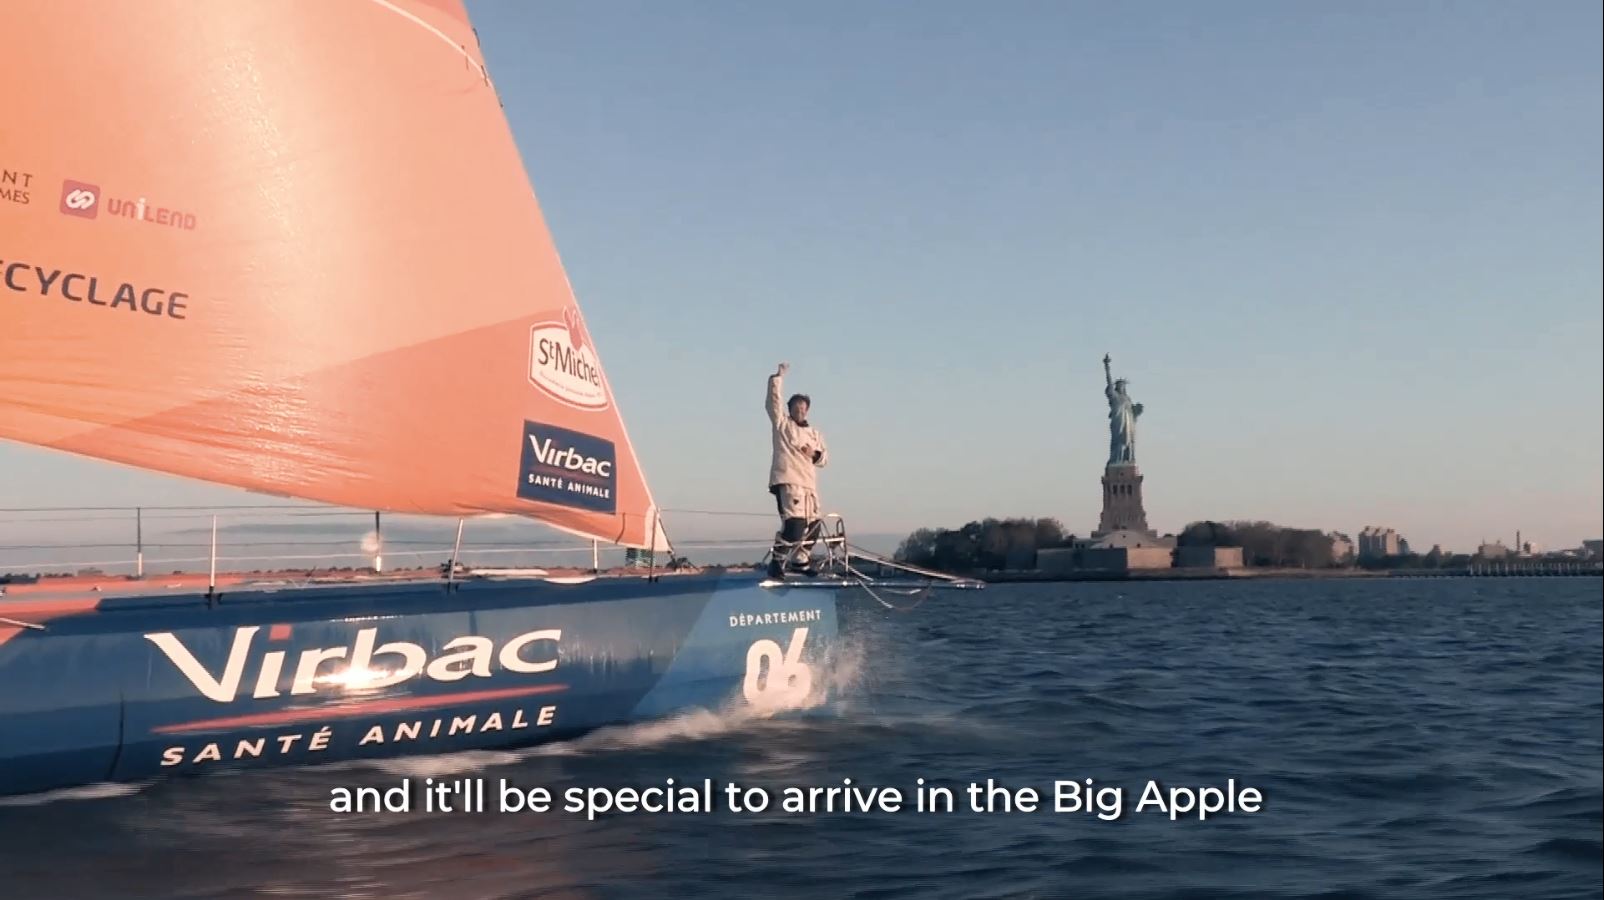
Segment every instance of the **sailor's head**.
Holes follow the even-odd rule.
[[[810,399],[807,395],[798,393],[791,396],[788,401],[788,411],[791,419],[798,424],[806,425],[810,404]]]

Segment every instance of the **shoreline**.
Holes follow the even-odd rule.
[[[989,584],[1024,583],[1232,580],[1259,580],[1477,578],[1604,577],[1604,566],[1596,562],[1545,566],[1539,564],[1505,571],[1474,570],[1465,568],[1447,569],[1393,569],[1389,570],[1276,568],[1190,569],[1171,568],[1146,570],[1045,572],[1036,571],[992,572],[970,575]]]

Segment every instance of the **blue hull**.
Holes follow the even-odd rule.
[[[601,579],[574,585],[533,579],[403,583],[227,591],[212,605],[201,595],[108,597],[0,639],[0,795],[31,793],[92,783],[254,768],[534,745],[611,725],[661,717],[679,710],[747,705],[772,710],[810,706],[827,699],[828,669],[838,630],[834,591],[762,587],[757,576],[736,574]],[[0,615],[28,620],[0,597]]]

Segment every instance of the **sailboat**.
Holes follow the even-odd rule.
[[[555,249],[465,8],[459,0],[343,0],[329,3],[144,1],[132,4],[10,0],[0,12],[0,31],[17,37],[0,57],[6,98],[0,157],[7,187],[0,225],[0,438],[69,454],[332,507],[455,518],[458,532],[478,516],[514,516],[655,557],[673,549],[603,365]],[[778,579],[743,570],[560,578],[467,569],[454,559],[437,575],[280,584],[217,572],[215,554],[204,585],[149,578],[90,589],[41,585],[0,596],[0,795],[238,769],[529,745],[693,708],[799,709],[826,701],[841,593],[866,587],[979,586],[926,571],[878,582],[855,566],[840,523],[824,543],[833,565],[815,575]]]

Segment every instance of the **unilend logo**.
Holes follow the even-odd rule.
[[[192,213],[153,204],[144,197],[132,198],[105,197],[98,185],[68,179],[63,182],[59,211],[63,214],[92,219],[96,219],[103,207],[109,217],[130,219],[160,226],[189,230],[196,229],[196,216]]]
[[[570,307],[565,313],[563,322],[545,322],[534,325],[531,330],[531,354],[529,378],[532,383],[559,402],[582,410],[595,411],[606,409],[609,403],[607,388],[594,347],[575,308]]]
[[[538,422],[524,421],[520,477],[516,495],[523,499],[556,504],[584,510],[611,514],[616,511],[617,480],[615,447],[612,441]]]
[[[99,210],[100,190],[99,186],[68,179],[64,180],[59,210],[62,214],[92,219],[97,217]]]

